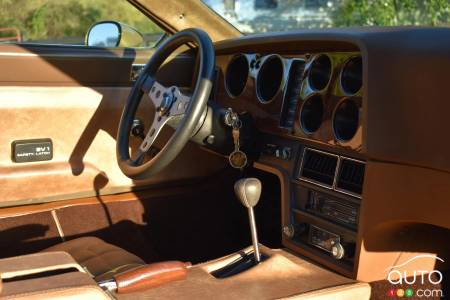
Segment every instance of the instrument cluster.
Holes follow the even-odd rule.
[[[304,78],[301,84],[301,91],[299,96],[298,115],[298,121],[294,130],[296,134],[312,137],[325,142],[331,140],[336,144],[353,146],[358,147],[361,143],[362,85],[362,57],[357,53],[320,53],[310,57],[305,65]]]
[[[225,70],[224,83],[226,93],[229,98],[256,98],[258,104],[267,110],[272,112],[275,106],[278,113],[278,128],[282,129],[289,134],[299,137],[308,138],[321,142],[334,145],[339,145],[356,150],[360,149],[362,142],[362,129],[361,125],[362,105],[362,88],[363,84],[362,75],[362,56],[357,52],[330,52],[326,53],[305,54],[294,57],[286,57],[276,54],[263,55],[242,53],[231,56]]]

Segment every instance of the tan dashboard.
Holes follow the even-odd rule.
[[[281,183],[283,244],[290,249],[347,276],[367,281],[381,280],[387,277],[386,270],[419,254],[450,255],[450,247],[442,241],[449,238],[450,220],[442,210],[448,211],[450,190],[450,142],[440,136],[441,129],[447,127],[445,120],[450,109],[450,101],[444,101],[446,93],[442,76],[450,76],[450,60],[444,55],[443,48],[450,50],[450,42],[438,45],[432,36],[450,35],[450,30],[392,29],[310,31],[249,37],[216,43],[218,73],[213,100],[223,106],[251,114],[258,129],[262,132],[261,155],[254,163],[254,167],[277,175]],[[401,267],[407,272],[419,266],[426,270],[449,267],[437,261],[421,261],[418,265]],[[422,59],[425,52],[430,59],[426,62]],[[430,243],[430,231],[435,239]]]

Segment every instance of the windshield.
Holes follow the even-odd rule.
[[[277,31],[287,31],[296,29],[309,28],[350,27],[357,26],[396,26],[413,25],[446,26],[450,25],[450,0],[444,0],[326,0],[201,0],[208,6],[234,26],[244,34]]]

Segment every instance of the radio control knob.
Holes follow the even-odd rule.
[[[282,231],[284,235],[291,239],[304,233],[306,230],[307,229],[305,224],[303,223],[299,224],[292,224],[283,226]]]
[[[295,234],[295,230],[293,225],[291,224],[289,225],[287,225],[283,226],[282,230],[283,234],[289,238],[293,238]]]
[[[331,249],[332,255],[335,259],[339,260],[343,258],[345,254],[345,250],[343,246],[338,242],[336,242],[332,247]]]

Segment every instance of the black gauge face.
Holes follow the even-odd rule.
[[[359,108],[355,101],[349,98],[347,98],[339,104],[335,112],[333,120],[333,128],[334,134],[336,139],[340,141],[348,141],[352,139],[356,133],[359,125]]]
[[[276,96],[280,89],[283,81],[283,74],[284,70],[283,63],[282,59],[276,55],[272,55],[267,58],[262,65],[258,73],[257,78],[256,86],[258,99],[263,103],[268,103]]]
[[[245,55],[241,54],[234,57],[230,62],[227,68],[225,79],[225,86],[228,93],[231,97],[237,97],[242,94],[244,90],[246,85],[249,72],[249,64],[247,59]]]
[[[324,89],[328,84],[330,80],[331,76],[332,68],[332,64],[330,59],[328,55],[322,54],[314,58],[314,59],[310,67],[308,78],[310,87],[316,91],[320,91]]]
[[[341,77],[341,86],[344,92],[348,95],[353,95],[357,93],[361,89],[362,83],[362,59],[359,55],[358,57],[354,57],[348,60],[345,64],[342,70]]]
[[[313,95],[305,100],[301,109],[300,116],[300,123],[302,128],[304,132],[309,134],[313,133],[319,129],[322,123],[324,110],[323,102],[321,96],[317,95]]]

